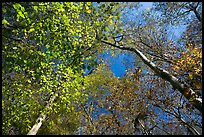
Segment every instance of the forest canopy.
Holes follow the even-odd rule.
[[[114,135],[202,135],[202,2],[151,2],[147,3],[139,2],[2,2],[2,135]],[[121,64],[115,63],[123,57],[125,58]]]

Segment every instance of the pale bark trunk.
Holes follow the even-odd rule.
[[[41,126],[43,121],[45,120],[47,112],[50,110],[51,104],[52,106],[54,99],[55,101],[56,95],[53,95],[50,99],[48,103],[45,108],[46,109],[47,109],[46,113],[44,114],[40,114],[40,116],[39,116],[37,121],[40,121],[34,125],[31,129],[27,135],[36,135]]]
[[[188,85],[180,83],[178,79],[172,75],[167,71],[159,67],[158,67],[152,62],[148,59],[147,58],[144,54],[137,49],[129,47],[119,46],[116,45],[103,40],[100,41],[113,47],[115,47],[124,50],[130,51],[133,52],[139,56],[145,64],[151,68],[158,76],[165,80],[170,82],[174,89],[176,89],[188,99],[191,104],[201,112],[202,112],[202,100],[201,96],[191,89]],[[188,94],[186,94],[186,91],[188,91]]]

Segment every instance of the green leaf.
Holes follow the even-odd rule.
[[[33,6],[34,10],[38,12],[38,6]]]
[[[112,2],[111,1],[110,6],[114,6],[114,2]]]
[[[30,33],[36,30],[34,28],[33,29],[32,27],[28,32],[29,33]]]
[[[46,54],[50,54],[50,51],[48,50],[46,50]]]
[[[105,4],[102,4],[101,8],[105,8]]]
[[[6,26],[10,23],[5,19],[3,19],[2,22],[3,25]]]
[[[31,81],[29,80],[26,82],[31,83]]]
[[[24,14],[20,11],[18,13],[20,17],[25,18]]]
[[[111,30],[109,29],[111,28],[105,27],[105,31],[107,31],[107,32]]]
[[[14,9],[18,10],[21,5],[18,3],[17,3],[13,5]]]

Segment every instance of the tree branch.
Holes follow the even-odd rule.
[[[200,22],[202,22],[202,18],[201,17],[196,9],[198,7],[199,1],[196,7],[194,7],[193,11],[195,14],[197,18]]]
[[[158,105],[153,105],[161,109],[165,112],[170,114],[177,118],[179,121],[182,121],[180,122],[187,126],[190,130],[191,133],[195,135],[202,135],[195,129],[196,128],[192,126],[179,116],[176,114],[166,110],[162,108]]]
[[[186,97],[189,102],[190,103],[201,112],[202,112],[202,98],[186,84],[184,84],[180,83],[178,79],[174,76],[172,75],[167,71],[159,67],[158,67],[152,62],[148,59],[147,58],[144,54],[137,49],[129,47],[119,46],[116,45],[103,40],[101,40],[101,42],[111,46],[114,47],[124,50],[130,51],[133,52],[139,56],[145,64],[151,68],[158,76],[165,80],[170,82],[174,89],[176,89],[182,94]]]

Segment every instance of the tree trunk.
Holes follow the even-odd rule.
[[[41,126],[43,121],[45,120],[47,112],[51,109],[50,108],[54,101],[56,97],[56,95],[53,95],[50,99],[48,103],[45,108],[46,109],[47,109],[45,114],[40,114],[40,115],[37,120],[39,122],[34,125],[33,126],[32,128],[27,135],[36,135]]]
[[[170,82],[174,89],[177,89],[182,94],[186,97],[189,102],[190,103],[201,112],[202,112],[202,99],[200,95],[199,97],[199,94],[192,90],[188,85],[180,83],[178,79],[172,75],[167,71],[159,67],[158,67],[152,62],[148,59],[147,58],[144,54],[137,49],[129,47],[119,46],[116,45],[103,40],[101,40],[101,42],[120,49],[129,51],[133,52],[139,56],[145,64],[151,68],[158,76],[165,80]]]

